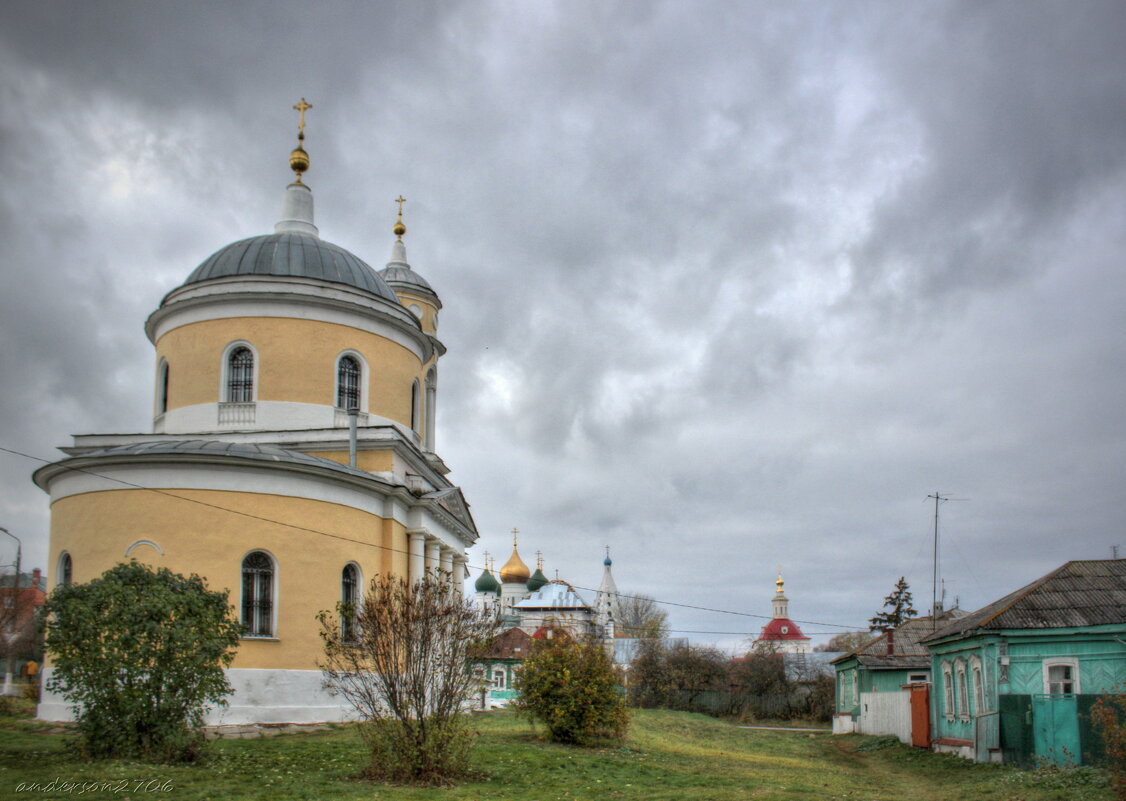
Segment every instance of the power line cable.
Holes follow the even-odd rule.
[[[81,468],[71,466],[9,448],[0,445],[0,451],[45,464],[54,464],[66,470],[91,476],[132,488],[199,505],[205,507],[259,521],[362,546],[410,556],[410,551],[360,540],[345,536],[238,510],[157,488],[149,487]],[[773,619],[766,615],[668,601],[642,596],[618,593],[619,598],[632,599],[640,597],[667,606],[761,619]],[[849,629],[855,629],[859,627],[849,625],[807,620],[794,620],[795,623]],[[593,588],[570,584],[574,588],[592,592],[599,592]],[[485,567],[466,563],[467,568],[485,569]]]

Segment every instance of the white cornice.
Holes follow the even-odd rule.
[[[196,322],[243,317],[279,317],[314,320],[345,325],[385,337],[409,349],[424,362],[430,359],[434,351],[445,352],[437,338],[423,332],[416,318],[401,304],[338,284],[310,279],[242,276],[187,285],[171,292],[145,322],[145,332],[153,344],[171,329]]]
[[[237,431],[184,434],[100,434],[74,435],[74,446],[64,446],[59,449],[70,456],[80,456],[97,450],[133,444],[204,439],[214,441],[276,446],[305,453],[330,450],[348,451],[348,430],[339,428],[327,428],[287,431]],[[445,476],[450,469],[438,458],[439,469],[431,461],[432,454],[425,454],[395,426],[358,427],[357,434],[357,451],[391,450],[406,465],[407,471],[417,474],[437,492],[455,486]]]

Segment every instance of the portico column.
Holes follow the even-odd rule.
[[[453,577],[453,551],[447,546],[442,545],[440,553],[440,569],[443,575],[447,577],[452,587]]]
[[[426,556],[425,565],[426,571],[432,575],[435,575],[440,566],[440,556],[441,546],[436,538],[428,538],[426,545]]]
[[[422,578],[424,571],[424,551],[426,535],[423,531],[411,531],[409,534],[409,554],[408,575],[409,581],[412,585]]]
[[[452,583],[453,591],[459,598],[464,596],[465,568],[467,561],[465,555],[460,553],[454,553],[452,557]]]

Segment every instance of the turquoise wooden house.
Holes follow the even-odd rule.
[[[486,651],[470,660],[469,669],[478,682],[477,694],[473,705],[480,709],[501,708],[510,705],[518,695],[514,684],[516,672],[531,649],[532,637],[521,629],[514,627],[503,632],[495,638]]]
[[[1044,761],[1060,765],[1091,762],[1103,749],[1090,725],[1089,709],[1100,695],[1123,692],[1126,685],[1126,560],[1071,561],[1045,576],[922,639],[930,651],[933,686],[931,701],[933,747],[980,761],[1031,762]]]
[[[831,663],[835,671],[836,686],[835,713],[833,720],[833,733],[895,734],[904,742],[912,742],[911,700],[908,686],[930,682],[931,658],[929,651],[920,641],[937,629],[930,615],[906,621],[895,629],[876,636],[856,650],[836,657]],[[938,626],[965,613],[955,608],[941,616]]]

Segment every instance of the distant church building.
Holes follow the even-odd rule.
[[[500,570],[498,580],[489,564],[485,566],[474,585],[476,602],[481,608],[498,610],[503,625],[509,629],[518,627],[534,638],[538,632],[555,627],[577,636],[590,636],[609,640],[614,638],[616,621],[620,617],[618,592],[611,571],[612,561],[607,553],[604,563],[604,575],[592,607],[571,584],[560,579],[548,580],[542,570],[542,559],[538,560],[536,572],[532,572],[519,555],[515,529],[512,554]]]
[[[778,653],[805,654],[810,652],[810,638],[804,635],[798,626],[788,617],[788,600],[783,591],[784,581],[780,573],[776,582],[776,592],[772,600],[773,608],[773,619],[764,626],[755,644],[766,647]]]
[[[344,600],[357,600],[372,577],[386,573],[417,579],[428,569],[450,571],[460,592],[468,548],[478,536],[466,502],[435,449],[438,361],[446,349],[437,337],[440,297],[407,262],[401,197],[389,264],[378,272],[348,250],[321,239],[314,221],[312,190],[301,180],[310,163],[303,146],[305,110],[311,107],[301,100],[298,145],[289,159],[296,178],[286,189],[282,217],[271,233],[244,239],[217,250],[164,298],[144,326],[155,348],[152,433],[76,435],[65,459],[35,471],[34,482],[51,496],[50,557],[56,582],[85,582],[129,558],[182,573],[201,574],[212,589],[227,589],[245,631],[228,676],[235,689],[229,707],[212,711],[210,722],[290,722],[340,720],[348,714],[340,698],[325,693],[317,660],[322,651],[316,614]],[[63,699],[46,693],[38,713],[45,719],[67,719],[70,713]]]

